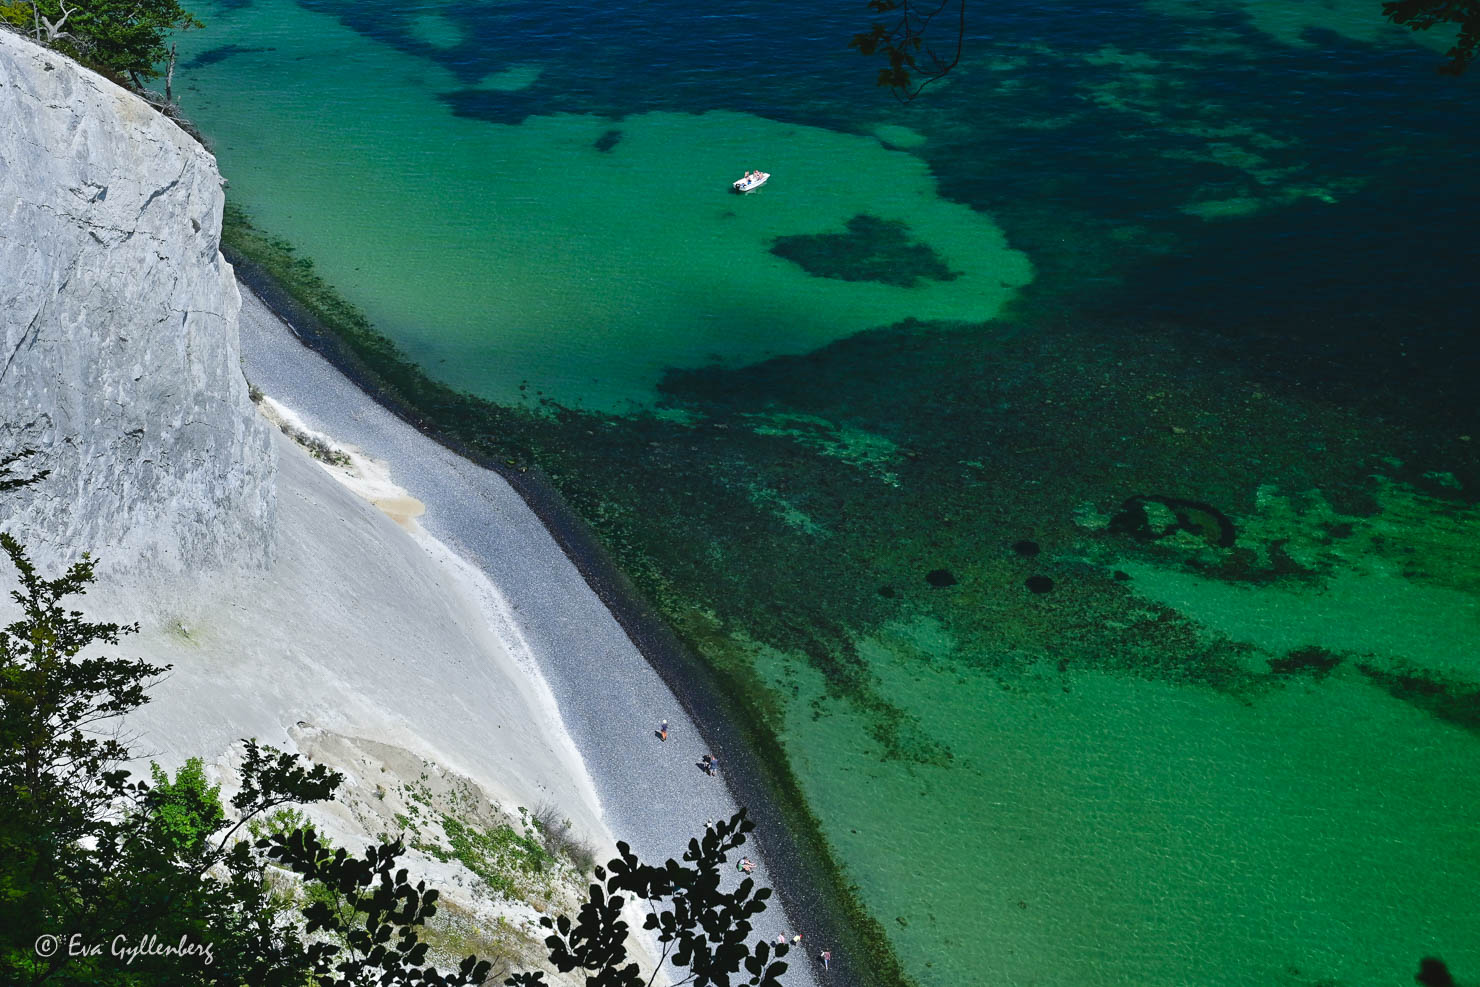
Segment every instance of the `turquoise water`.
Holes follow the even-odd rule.
[[[543,466],[688,644],[737,682],[784,750],[841,866],[919,984],[1409,984],[1422,956],[1442,956],[1461,983],[1480,977],[1480,778],[1480,588],[1473,227],[1479,213],[1473,83],[1432,73],[1445,42],[1391,29],[1372,3],[1176,2],[974,11],[967,61],[926,97],[904,106],[871,87],[872,66],[842,48],[868,11],[759,3],[709,13],[671,2],[630,9],[521,4],[254,3],[201,7],[206,29],[184,36],[176,87],[218,154],[233,199],[303,254],[432,376],[511,410],[500,425]],[[727,195],[728,182],[757,166],[776,176],[753,196]]]

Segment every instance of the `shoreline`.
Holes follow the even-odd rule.
[[[496,474],[531,514],[635,649],[636,653],[678,703],[711,750],[721,754],[723,784],[758,825],[751,838],[764,873],[763,882],[774,888],[790,932],[796,916],[805,916],[805,944],[801,958],[793,954],[787,976],[793,984],[811,983],[811,947],[824,945],[844,957],[854,937],[849,934],[845,911],[822,890],[829,882],[783,820],[784,813],[774,805],[758,757],[737,726],[723,713],[724,696],[683,653],[683,646],[661,620],[643,604],[588,531],[537,473],[520,471],[468,452],[435,432],[434,427],[380,386],[374,374],[361,366],[334,335],[253,262],[223,245],[244,294],[254,296],[269,314],[288,329],[302,348],[318,356],[367,400],[468,466]],[[499,585],[466,544],[435,529],[429,533]],[[865,984],[847,971],[848,964],[836,964],[827,981],[844,985]],[[608,830],[639,848],[640,842],[615,819],[606,819]],[[435,525],[439,505],[426,496],[429,517],[417,519]],[[595,779],[603,807],[610,807],[613,793]],[[593,762],[578,738],[575,744],[594,779]],[[661,850],[663,856],[676,856],[682,848],[678,844]],[[565,727],[575,734],[580,724],[571,721]],[[335,428],[327,429],[336,438],[343,437]],[[243,305],[244,324],[249,304]]]
[[[702,725],[702,734],[722,757],[726,782],[758,825],[752,838],[774,870],[796,876],[771,883],[785,912],[805,916],[813,932],[808,945],[826,942],[838,957],[855,957],[855,963],[835,963],[830,982],[861,987],[897,987],[915,982],[905,973],[880,923],[867,910],[848,881],[809,806],[796,794],[801,790],[776,739],[740,726],[749,710],[726,708],[745,699],[722,687],[715,671],[696,658],[610,559],[594,535],[539,470],[479,454],[446,434],[366,364],[350,343],[264,267],[230,243],[225,235],[220,249],[235,268],[237,280],[282,321],[305,348],[317,354],[375,404],[461,460],[499,476],[533,514],[687,714]],[[304,292],[322,291],[328,299],[314,298],[368,337],[372,348],[384,347],[418,374],[422,372],[403,357],[306,265],[311,286]],[[239,214],[237,222],[252,235],[277,243]]]

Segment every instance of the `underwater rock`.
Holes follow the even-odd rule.
[[[1272,674],[1283,675],[1306,673],[1312,674],[1319,678],[1325,676],[1343,661],[1341,657],[1317,646],[1312,645],[1292,650],[1283,658],[1267,660]]]
[[[1040,546],[1034,541],[1030,540],[1020,540],[1012,546],[1013,550],[1019,555],[1025,557],[1033,557],[1039,554],[1040,550]]]
[[[1049,577],[1041,575],[1029,576],[1025,581],[1025,586],[1031,591],[1036,594],[1043,594],[1051,591],[1054,587],[1054,581]]]
[[[952,281],[961,275],[951,270],[932,247],[911,240],[905,223],[861,214],[848,219],[846,233],[781,236],[772,241],[771,253],[795,263],[814,276],[851,281],[873,281],[907,288],[915,286],[921,280]]]
[[[942,588],[956,585],[958,581],[950,571],[946,569],[936,569],[926,574],[926,581],[933,587],[938,588]]]
[[[1444,962],[1436,957],[1425,957],[1421,959],[1419,972],[1415,977],[1415,981],[1424,987],[1456,987],[1456,983]]]
[[[1108,530],[1114,533],[1127,534],[1139,541],[1149,542],[1158,540],[1179,531],[1188,532],[1217,547],[1228,548],[1235,544],[1237,532],[1231,519],[1215,507],[1206,503],[1156,495],[1136,495],[1126,500],[1119,511],[1110,520]]]

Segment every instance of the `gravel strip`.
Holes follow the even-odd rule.
[[[453,453],[392,414],[306,345],[243,284],[240,322],[243,365],[248,380],[297,413],[306,424],[389,464],[393,479],[428,508],[418,522],[432,535],[483,571],[508,601],[520,629],[556,697],[564,723],[584,759],[599,794],[608,828],[651,863],[680,856],[689,837],[702,831],[706,820],[728,818],[738,807],[724,779],[725,769],[744,758],[729,744],[711,744],[529,506],[502,477]],[[817,987],[815,952],[824,945],[806,935],[804,958],[794,951],[785,980],[789,987]],[[774,900],[756,930],[770,939],[798,925]],[[700,756],[712,750],[721,760],[720,778],[710,778],[699,767]],[[748,843],[759,883],[776,885],[763,857]],[[827,983],[848,983],[836,961]],[[654,735],[663,718],[671,731],[665,744]]]

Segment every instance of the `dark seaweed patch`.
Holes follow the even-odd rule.
[[[1040,550],[1040,546],[1034,541],[1030,540],[1020,540],[1012,546],[1015,553],[1024,557],[1033,557],[1039,554]]]
[[[1430,671],[1402,663],[1395,663],[1392,668],[1381,668],[1369,663],[1359,663],[1356,667],[1377,685],[1393,696],[1443,721],[1475,733],[1480,733],[1480,686],[1448,679]]]
[[[254,47],[235,44],[226,44],[202,51],[180,66],[181,69],[197,69],[215,64],[237,55],[273,51],[277,49],[270,47]]]
[[[1237,532],[1231,519],[1215,507],[1207,503],[1157,495],[1137,495],[1127,499],[1110,521],[1109,530],[1115,533],[1126,534],[1144,542],[1155,541],[1179,531],[1189,532],[1218,547],[1229,548],[1235,544]],[[1162,505],[1171,513],[1173,519],[1154,522],[1146,508],[1152,504]]]
[[[926,580],[932,587],[939,588],[943,588],[956,585],[958,581],[954,575],[948,570],[943,568],[930,571],[926,575]]]
[[[914,287],[922,280],[949,281],[959,277],[960,272],[952,272],[931,246],[912,241],[905,223],[861,214],[848,219],[846,233],[781,236],[772,243],[771,252],[795,263],[814,276],[853,281],[872,281],[904,287]]]
[[[1029,576],[1025,581],[1025,586],[1031,591],[1036,594],[1042,594],[1050,592],[1054,587],[1054,581],[1049,577],[1041,575]]]
[[[1272,659],[1268,661],[1271,673],[1277,675],[1310,674],[1322,679],[1343,661],[1340,656],[1314,645],[1291,650],[1284,658]]]
[[[611,151],[621,139],[623,132],[619,129],[609,129],[602,134],[594,143],[594,147],[598,151],[606,153]]]
[[[535,91],[539,87],[531,86],[525,89],[509,92],[467,88],[437,94],[437,98],[449,107],[454,116],[513,126],[523,123],[529,116],[539,113],[545,108],[543,95]]]
[[[1414,980],[1424,987],[1456,987],[1456,982],[1443,961],[1434,957],[1423,957],[1420,962],[1420,969]]]

